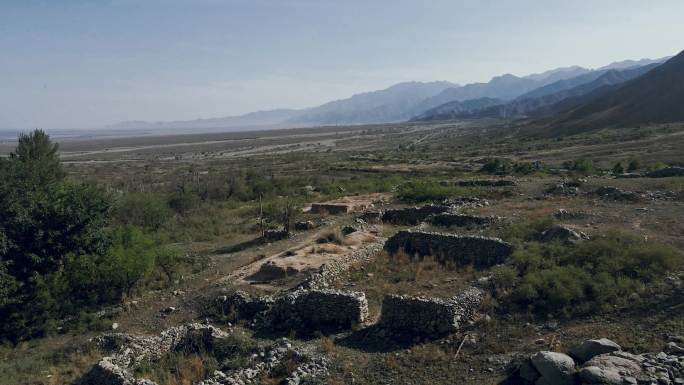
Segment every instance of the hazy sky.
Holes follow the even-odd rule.
[[[0,128],[55,128],[96,127],[124,120],[177,120],[234,115],[260,109],[305,107],[410,80],[447,80],[460,83],[483,81],[506,72],[523,75],[569,64],[596,67],[618,60],[670,56],[684,49],[684,0],[602,0],[580,1],[557,0],[222,0],[44,0],[0,0]]]

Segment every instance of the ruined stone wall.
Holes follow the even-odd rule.
[[[431,216],[429,220],[432,225],[448,227],[453,226],[457,226],[461,227],[466,226],[484,226],[489,225],[497,219],[493,217],[474,216],[474,215],[451,213],[442,213]]]
[[[298,290],[276,299],[271,308],[266,312],[265,317],[268,321],[269,326],[273,329],[290,330],[308,330],[306,331],[349,329],[354,325],[366,322],[368,315],[368,304],[364,293],[358,292],[349,292],[330,290]]]
[[[311,207],[311,213],[322,214],[332,214],[330,215],[344,214],[348,213],[351,209],[351,205],[343,203],[313,203]]]
[[[380,326],[396,333],[403,334],[425,336],[438,336],[457,331],[461,325],[471,319],[479,307],[484,294],[483,290],[473,287],[469,287],[457,296],[449,300],[430,298],[394,295],[386,295],[383,300]]]
[[[469,186],[486,187],[506,187],[515,186],[518,184],[512,180],[499,179],[501,180],[467,180],[455,181],[454,184],[458,186],[469,187]]]
[[[213,326],[194,323],[167,329],[158,336],[134,336],[122,333],[112,333],[97,337],[93,341],[102,349],[111,353],[103,358],[84,375],[79,382],[80,385],[154,385],[154,382],[143,379],[136,379],[130,371],[144,361],[151,362],[159,359],[164,355],[174,350],[195,351],[213,350],[215,340],[224,338],[228,334]]]
[[[462,265],[473,265],[477,267],[489,267],[503,262],[512,254],[512,245],[497,238],[424,232],[407,230],[399,232],[385,242],[384,249],[393,254],[402,250],[410,255],[433,256],[441,262],[452,262]]]
[[[368,261],[383,249],[384,238],[376,242],[370,243],[365,245],[361,248],[343,257],[328,263],[322,266],[319,271],[308,277],[299,287],[305,289],[325,289],[342,274],[347,271],[353,263]]]
[[[416,225],[426,220],[430,215],[448,212],[451,210],[451,206],[439,205],[427,205],[420,207],[414,207],[399,209],[390,209],[385,211],[382,217],[383,222],[399,225]]]

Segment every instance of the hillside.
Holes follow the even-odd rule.
[[[428,121],[447,120],[454,119],[463,114],[470,114],[488,107],[501,105],[502,101],[501,99],[490,98],[486,98],[473,99],[462,101],[455,101],[449,102],[429,110],[411,119],[413,121]]]
[[[618,85],[642,75],[659,65],[657,63],[640,67],[623,70],[615,70],[597,71],[569,79],[565,79],[534,90],[508,103],[499,103],[495,105],[484,105],[480,108],[475,108],[468,110],[462,109],[450,103],[440,106],[421,115],[417,120],[469,119],[486,118],[514,118],[526,117],[530,115],[537,116],[553,113],[566,108],[567,103],[558,104],[566,100],[573,100],[569,103],[577,103],[583,99],[579,98],[598,89]]]
[[[441,81],[428,83],[416,82],[401,83],[382,90],[358,94],[346,99],[329,102],[317,107],[308,109],[302,113],[287,120],[288,123],[303,124],[347,124],[370,123],[389,122],[406,120],[414,114],[419,103],[426,99],[439,93],[443,90],[457,85]]]
[[[580,132],[603,127],[622,127],[653,123],[664,123],[684,121],[684,110],[681,105],[684,100],[684,51],[665,63],[653,69],[644,75],[632,80],[617,88],[599,89],[590,94],[581,104],[572,106],[546,122],[554,126],[553,134]]]

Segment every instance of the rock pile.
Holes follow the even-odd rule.
[[[380,222],[382,219],[383,212],[379,211],[364,211],[358,218],[366,222]]]
[[[287,230],[283,229],[268,229],[264,231],[264,239],[268,241],[275,241],[285,239],[289,237],[289,233]]]
[[[581,183],[577,181],[562,180],[557,183],[549,187],[545,192],[546,194],[550,195],[554,195],[573,196],[579,194],[580,190],[579,187]]]
[[[608,200],[623,201],[627,201],[636,202],[645,200],[646,198],[644,195],[636,192],[623,190],[615,187],[604,186],[594,190],[593,194],[598,196],[602,199]]]
[[[590,239],[587,235],[581,232],[576,231],[569,227],[561,225],[555,225],[550,228],[546,230],[541,233],[539,239],[543,242],[551,242],[555,241],[560,242],[566,244],[572,244],[584,239]]]
[[[288,364],[295,364],[296,368],[280,383],[286,385],[298,385],[305,379],[324,378],[328,373],[327,368],[328,362],[325,358],[311,352],[306,352],[294,348],[285,337],[274,344],[268,351],[253,357],[249,367],[237,370],[228,374],[222,371],[217,370],[207,379],[196,385],[234,385],[257,384],[263,376],[267,376],[281,367],[288,367],[283,362],[288,359]]]
[[[523,384],[607,384],[618,385],[622,384],[675,385],[684,384],[684,349],[675,342],[670,342],[664,352],[639,354],[633,354],[622,351],[620,346],[614,342],[607,339],[587,340],[569,352],[575,359],[562,353],[544,351],[533,355],[518,368],[517,375]]]
[[[406,230],[399,232],[385,242],[384,249],[391,254],[403,251],[410,255],[433,256],[441,262],[452,262],[462,265],[473,265],[477,267],[488,267],[501,263],[512,254],[512,245],[497,238],[448,234]]]
[[[417,297],[396,295],[386,295],[383,300],[380,321],[379,325],[384,329],[397,334],[405,334],[411,336],[425,336],[436,337],[456,331],[464,323],[471,319],[479,307],[485,291],[474,287],[469,287],[455,297],[449,300],[434,298]]]
[[[213,326],[194,323],[168,329],[157,336],[136,336],[120,333],[111,333],[95,338],[94,342],[104,350],[109,351],[111,355],[104,357],[82,377],[79,383],[83,385],[154,385],[154,383],[148,380],[134,378],[130,371],[144,361],[151,362],[172,351],[178,350],[189,351],[211,351],[217,340],[225,338],[228,334]]]
[[[316,225],[313,221],[307,220],[309,221],[303,221],[295,222],[294,227],[295,231],[305,231],[315,229]]]
[[[498,220],[498,218],[489,216],[490,217],[486,217],[473,215],[453,213],[442,213],[429,216],[429,220],[432,225],[448,227],[453,226],[465,227],[466,226],[486,226],[491,224]]]
[[[426,220],[430,215],[445,213],[451,210],[451,206],[441,205],[426,205],[421,207],[413,207],[398,209],[390,209],[385,211],[382,217],[382,221],[396,225],[416,225]]]

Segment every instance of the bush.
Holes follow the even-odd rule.
[[[669,271],[680,268],[684,265],[684,254],[673,247],[643,240],[629,235],[618,233],[611,233],[605,236],[598,237],[569,246],[564,246],[556,243],[546,244],[527,242],[516,248],[509,266],[494,271],[494,285],[502,290],[497,290],[497,295],[511,300],[517,304],[542,314],[547,312],[571,314],[582,314],[593,308],[620,303],[630,294],[644,290],[647,284],[661,278]]]
[[[579,159],[572,161],[567,161],[563,163],[563,168],[576,173],[581,174],[591,174],[595,172],[595,168],[592,160],[584,159]]]
[[[138,226],[152,230],[156,230],[171,217],[172,213],[164,196],[159,194],[139,193],[131,193],[120,198],[117,202],[115,208],[115,217],[118,223]]]

